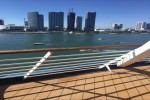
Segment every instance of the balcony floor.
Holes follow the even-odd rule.
[[[50,79],[39,81],[29,82],[20,84],[1,86],[0,89],[0,100],[4,99],[7,100],[19,100],[46,99],[69,100],[78,100],[85,99],[87,100],[92,99],[99,100],[128,99],[149,100],[150,96],[150,65],[142,65],[144,66],[139,66],[123,68],[113,70],[113,74],[111,75],[106,71],[102,71],[87,73],[82,74],[78,75],[63,77],[65,78]]]

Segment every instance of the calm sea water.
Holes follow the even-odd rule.
[[[150,34],[73,34],[58,32],[59,33],[54,32],[56,33],[37,33],[33,34],[25,33],[0,33],[0,50],[12,50],[25,49],[42,48],[50,48],[59,47],[57,48],[66,47],[70,47],[87,46],[94,46],[109,45],[126,44],[133,44],[144,43],[150,40]],[[46,44],[44,45],[35,45],[33,44],[38,42],[42,42]]]

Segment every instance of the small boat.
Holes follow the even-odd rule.
[[[103,38],[99,38],[98,40],[103,40]]]
[[[35,43],[33,44],[35,45],[45,45],[45,43],[39,42]]]
[[[72,31],[68,32],[71,34],[74,32]]]

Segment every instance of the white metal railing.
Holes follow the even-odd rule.
[[[0,74],[0,78],[4,78],[13,77],[22,76],[26,75],[25,79],[29,74],[29,72],[27,75],[26,73],[32,68],[32,71],[32,72],[30,71],[30,75],[31,73],[33,74],[32,75],[28,77],[33,77],[42,74],[50,72],[49,74],[51,74],[51,72],[59,73],[60,70],[60,72],[70,70],[72,69],[72,71],[75,70],[79,69],[81,70],[93,68],[93,66],[96,66],[101,65],[119,56],[120,56],[125,53],[129,51],[128,50],[124,50],[120,51],[116,50],[111,50],[113,51],[105,51],[93,53],[85,53],[81,52],[81,54],[75,54],[65,55],[53,56],[53,55],[48,58],[44,63],[37,67],[36,65],[36,69],[34,66],[37,64],[42,57],[21,58],[13,59],[6,59],[0,60],[0,68],[1,69]],[[8,63],[11,62],[13,63]],[[31,60],[33,61],[30,61]]]
[[[46,57],[45,55],[43,59],[43,57],[35,56],[33,58],[32,53],[35,50],[27,50],[29,54],[29,52],[31,52],[31,56],[30,54],[29,57],[22,58],[18,58],[18,56],[11,59],[9,57],[5,59],[0,59],[0,79],[15,77],[23,77],[24,75],[24,78],[30,77],[43,76],[41,75],[54,74],[70,72],[93,69],[98,69],[98,66],[105,64],[105,63],[110,61],[130,51],[130,50],[121,49],[117,49],[113,50],[114,49],[101,50],[98,52],[94,52],[90,51],[80,52],[80,50],[79,48],[75,48],[74,53],[70,54],[66,54],[67,51],[62,51],[65,52],[65,56],[63,53],[55,55],[55,52],[51,53],[52,52],[49,52]],[[9,55],[13,54],[18,53],[18,51],[11,51]],[[46,49],[46,51],[53,51],[54,49]],[[4,54],[1,56],[6,56],[4,55],[8,53],[7,52],[3,52]],[[25,53],[25,51],[21,51],[20,54]],[[65,49],[62,49],[59,51],[63,50],[67,50]],[[43,50],[39,50],[40,51],[39,53]],[[60,49],[55,49],[57,50],[59,50]],[[45,50],[42,51],[46,52],[45,51]],[[68,50],[70,50],[69,48]],[[71,49],[72,51],[72,48]],[[0,53],[1,54],[1,51]]]

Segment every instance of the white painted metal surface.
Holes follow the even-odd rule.
[[[131,51],[128,53],[116,58],[116,59],[109,61],[109,62],[102,65],[98,67],[100,69],[106,67],[108,69],[109,73],[113,74],[112,73],[112,72],[109,66],[109,65],[114,64],[118,66],[119,67],[125,67],[132,64],[136,62],[138,62],[145,58],[150,56],[150,41],[149,41],[140,47],[132,51]]]
[[[48,58],[51,54],[51,52],[47,52],[47,53],[35,66],[24,76],[24,80],[25,79],[35,70]]]
[[[132,51],[131,51],[128,53],[120,57],[121,59],[121,60],[117,62],[117,66],[121,67],[125,67],[134,63],[140,61],[145,58],[150,56],[150,41],[149,41],[140,47]]]

